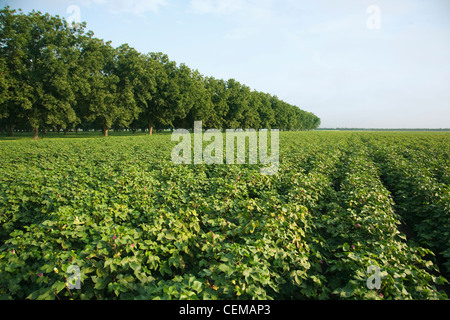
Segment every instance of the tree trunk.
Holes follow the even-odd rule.
[[[104,137],[108,137],[108,135],[109,129],[104,128],[102,131],[104,136]]]
[[[15,127],[12,123],[10,126],[10,136],[13,137],[14,137],[14,127]]]
[[[32,129],[33,135],[33,140],[38,140],[38,129],[37,127],[33,127]]]
[[[149,135],[152,135],[153,130],[153,126],[151,125],[149,125]]]

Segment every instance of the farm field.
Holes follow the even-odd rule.
[[[121,136],[76,138],[0,141],[0,299],[374,299],[448,299],[450,267],[450,132],[315,132],[280,132],[280,165],[278,174],[270,176],[260,175],[260,165],[176,165],[171,162],[171,150],[176,144],[168,133],[146,136]],[[79,288],[69,288],[67,281],[75,275],[73,265],[78,269]],[[373,283],[375,269],[379,270],[379,287],[369,287]]]

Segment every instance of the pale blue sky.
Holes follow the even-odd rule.
[[[80,17],[99,39],[112,40],[114,46],[127,43],[141,52],[163,52],[178,63],[183,63],[207,76],[226,79],[233,78],[257,90],[271,93],[290,103],[317,114],[322,120],[322,127],[397,128],[450,128],[450,0],[304,0],[134,0],[125,1],[113,0],[0,0],[1,8],[7,4],[14,8],[21,8],[26,12],[34,9],[77,20],[75,13],[67,10],[72,6],[79,8]],[[380,10],[379,20],[368,8],[373,5]],[[380,22],[379,29],[368,28],[367,21]]]

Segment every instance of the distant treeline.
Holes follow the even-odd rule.
[[[68,25],[64,18],[34,11],[27,14],[5,7],[0,12],[0,129],[14,134],[15,130],[30,130],[36,139],[39,131],[92,130],[102,130],[105,135],[112,129],[148,130],[150,135],[154,129],[175,128],[192,128],[195,120],[202,120],[204,128],[239,128],[246,129],[277,128],[283,130],[311,130],[319,127],[320,119],[316,116],[267,93],[255,91],[233,79],[225,81],[205,76],[183,64],[178,65],[162,53],[142,54],[126,44],[114,48],[111,44],[95,37],[92,31],[85,32],[86,23]]]
[[[320,128],[316,130],[337,131],[450,131],[450,128],[421,128],[401,128],[397,129],[393,128],[389,129],[390,128]]]

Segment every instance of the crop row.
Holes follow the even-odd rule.
[[[332,293],[342,298],[420,298],[437,298],[442,297],[434,285],[444,283],[446,279],[432,275],[437,270],[432,261],[426,261],[425,256],[430,254],[429,250],[419,247],[406,245],[404,235],[398,231],[399,217],[394,213],[392,200],[389,192],[380,181],[376,167],[370,160],[362,144],[358,143],[343,148],[335,147],[328,152],[319,153],[316,158],[321,160],[322,165],[317,167],[308,174],[318,189],[311,188],[305,192],[312,193],[317,200],[315,205],[309,204],[308,208],[313,208],[313,235],[308,235],[307,239],[315,241],[315,245],[311,245],[323,258],[322,263],[327,286]],[[367,268],[374,265],[380,267],[382,287],[377,291],[369,290],[367,286]],[[301,186],[298,193],[303,193]],[[304,177],[301,181],[308,181]],[[291,194],[296,192],[292,189]]]
[[[382,173],[382,179],[392,192],[396,202],[396,210],[401,215],[402,219],[412,230],[411,240],[424,247],[431,249],[446,268],[446,272],[450,273],[450,226],[449,222],[450,206],[450,189],[448,183],[448,159],[441,158],[440,152],[434,153],[431,149],[418,151],[412,156],[405,146],[400,144],[384,145],[373,143],[372,148],[373,157],[377,161]],[[440,162],[439,166],[430,166],[435,162]],[[432,170],[428,168],[440,168],[440,170]],[[424,162],[428,163],[428,166],[423,166]],[[445,151],[441,151],[443,156]]]

